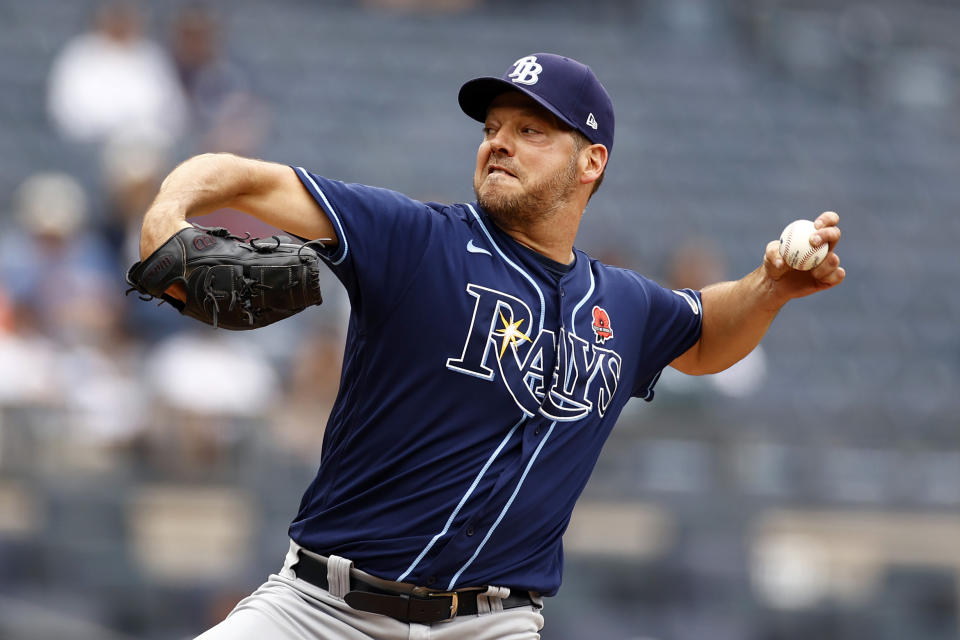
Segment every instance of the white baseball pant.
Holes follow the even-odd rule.
[[[294,567],[300,547],[292,542],[281,573],[269,576],[268,581],[237,605],[225,620],[196,638],[196,640],[465,640],[539,640],[544,621],[537,606],[519,607],[504,610],[498,596],[478,596],[478,614],[458,616],[451,620],[428,625],[402,622],[386,616],[355,610],[344,602],[343,597],[348,589],[351,566],[349,562],[335,556],[328,559],[331,590],[325,590],[296,577]]]

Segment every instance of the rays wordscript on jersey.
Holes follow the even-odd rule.
[[[601,417],[605,414],[619,383],[622,367],[622,357],[612,349],[601,347],[562,327],[558,332],[534,326],[534,317],[529,306],[520,298],[504,292],[474,284],[468,284],[465,291],[475,299],[473,314],[461,354],[446,361],[446,367],[453,371],[493,382],[500,381],[524,413],[529,416],[540,414],[552,420],[571,421],[582,419],[596,409]]]

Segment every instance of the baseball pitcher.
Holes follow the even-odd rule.
[[[310,280],[320,260],[344,283],[352,305],[339,393],[324,435],[322,461],[289,529],[290,549],[281,569],[201,639],[528,640],[540,637],[543,599],[559,591],[563,564],[562,535],[608,435],[630,397],[652,400],[659,375],[667,365],[692,375],[722,371],[753,350],[784,303],[838,285],[846,276],[833,249],[841,237],[836,213],[820,214],[811,243],[829,247],[827,259],[810,272],[790,269],[770,242],[757,269],[738,280],[695,290],[668,290],[635,272],[602,264],[573,246],[584,209],[602,179],[614,145],[614,110],[608,94],[589,67],[563,56],[539,53],[518,58],[501,77],[474,78],[460,88],[459,105],[483,126],[473,178],[476,202],[451,205],[419,202],[392,191],[325,178],[303,169],[216,153],[192,158],[171,172],[143,221],[140,263],[127,275],[134,289],[173,301],[182,313],[233,329],[254,328],[321,301]],[[197,230],[186,219],[224,207],[237,208],[311,243],[300,249],[282,239],[251,241]],[[285,252],[279,277],[264,276],[271,251]],[[429,171],[430,154],[418,157]]]

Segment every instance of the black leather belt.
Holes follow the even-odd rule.
[[[449,620],[458,615],[475,615],[478,611],[477,597],[483,593],[483,589],[446,592],[427,592],[423,595],[391,590],[364,580],[351,572],[349,590],[344,597],[345,602],[352,608],[363,611],[387,616],[408,623],[429,624]],[[298,562],[293,568],[297,577],[325,590],[329,590],[326,561],[301,552],[298,555]],[[539,606],[526,591],[502,599],[503,609],[525,606]]]

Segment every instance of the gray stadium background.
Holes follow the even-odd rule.
[[[725,640],[859,639],[938,640],[960,636],[960,296],[960,143],[960,5],[947,1],[638,0],[461,2],[460,10],[382,8],[389,2],[218,0],[224,45],[251,77],[254,92],[270,110],[268,131],[256,153],[332,177],[396,189],[425,200],[472,200],[469,178],[480,127],[459,112],[455,92],[465,78],[501,72],[506,63],[534,51],[562,52],[590,64],[611,92],[617,112],[616,147],[604,186],[588,207],[578,246],[666,282],[675,248],[706,237],[731,278],[755,267],[764,246],[787,222],[831,209],[841,213],[847,282],[833,291],[788,306],[765,339],[759,374],[736,387],[665,378],[652,405],[633,404],[614,433],[570,527],[564,589],[547,605],[544,640],[586,639]],[[177,446],[156,435],[181,420],[204,421],[151,400],[145,414],[128,416],[151,434],[149,450],[88,438],[60,387],[42,403],[7,400],[0,408],[0,637],[21,640],[53,638],[190,638],[279,566],[286,545],[285,528],[316,465],[316,454],[277,434],[282,428],[321,435],[325,413],[291,409],[298,401],[280,393],[274,410],[216,418],[216,454],[178,465]],[[45,82],[54,54],[89,23],[91,0],[0,0],[0,231],[15,229],[14,192],[35,171],[65,170],[87,187],[95,211],[103,196],[95,148],[58,139],[45,113]],[[298,365],[297,342],[340,339],[341,302],[332,290],[330,306],[253,341],[284,386]],[[180,2],[151,2],[149,32],[160,42]],[[133,347],[149,357],[157,336],[139,336],[132,322]],[[172,163],[197,150],[186,137],[169,154]],[[117,272],[116,296],[126,288]]]

